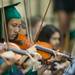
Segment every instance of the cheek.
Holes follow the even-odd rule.
[[[12,29],[12,27],[10,26],[8,26],[8,30],[11,31]]]
[[[55,45],[53,46],[57,45],[57,41],[52,39],[50,40],[50,44]]]
[[[9,34],[12,34],[14,32],[14,28],[10,26],[9,26],[8,30]]]

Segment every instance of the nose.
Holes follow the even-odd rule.
[[[19,32],[20,28],[18,27],[17,27],[14,29],[15,33]]]
[[[61,41],[57,40],[57,44],[61,43],[59,42]]]

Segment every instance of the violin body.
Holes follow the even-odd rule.
[[[29,41],[25,35],[21,34],[20,33],[14,43],[16,43],[20,48],[24,50],[30,47],[31,46],[31,42]]]
[[[51,57],[50,53],[44,52],[46,51],[37,50],[37,52],[44,58],[42,59],[47,59],[51,58]],[[45,42],[39,41],[38,40],[37,44],[43,47],[48,48],[52,48],[52,45],[51,45]]]

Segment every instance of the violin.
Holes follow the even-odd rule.
[[[43,58],[44,59],[50,59],[51,58],[51,54],[47,52],[43,51],[37,49],[37,51]],[[37,41],[37,43],[35,43],[43,47],[48,48],[52,48],[52,45],[49,44],[45,42],[41,41]]]
[[[22,34],[19,34],[17,38],[14,43],[16,43],[20,48],[24,50],[30,47],[31,45],[30,39],[29,41],[26,36]]]

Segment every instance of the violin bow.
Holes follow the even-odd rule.
[[[33,42],[32,38],[32,34],[31,31],[32,33],[31,28],[31,21],[30,20],[31,14],[30,1],[27,0],[27,3],[26,0],[24,0],[24,5],[25,13],[25,17],[26,21],[24,22],[26,22],[27,32],[28,38],[31,42],[32,44]],[[28,6],[28,7],[27,8],[27,6]],[[30,12],[30,13],[29,14],[29,12]]]
[[[51,3],[51,0],[49,0],[49,2],[47,8],[43,17],[42,22],[40,27],[41,28],[43,24],[43,22],[48,11],[49,7]],[[24,5],[26,17],[26,19],[27,20],[27,9],[25,5],[26,5],[26,0],[24,0]],[[39,30],[39,31],[36,36],[37,37],[39,35],[40,31],[40,29]],[[33,58],[29,53],[30,56],[29,56],[33,61]],[[27,23],[28,25],[28,22],[26,21]]]
[[[27,17],[27,9],[26,4],[26,0],[23,0],[24,6],[25,17],[24,20],[25,18],[26,27],[27,35],[28,39],[30,39],[29,32],[28,24]]]
[[[2,22],[3,32],[3,36],[7,44],[7,49],[6,50],[9,48],[8,43],[9,43],[8,36],[7,28],[6,23],[6,19],[5,15],[4,4],[3,0],[1,0],[2,4],[1,12],[2,18]]]
[[[34,42],[33,43],[32,33],[31,24],[31,20],[30,19],[32,15],[31,10],[31,4],[30,0],[26,0],[28,1],[28,15],[29,25],[29,29],[30,39],[33,44]]]
[[[30,21],[26,20],[31,17],[31,14],[30,2],[28,0],[28,7],[27,9],[26,3],[27,5],[26,0],[24,0],[24,5],[25,15],[25,19],[27,31],[28,39],[31,39],[29,40],[33,43],[31,31],[31,21],[29,20]],[[27,52],[28,57],[33,61],[35,61],[35,59],[33,58],[29,52]],[[22,64],[24,60],[21,60],[21,62]],[[28,14],[29,11],[30,13],[30,14]],[[25,58],[25,56],[22,57]],[[28,10],[29,7],[30,9]],[[28,26],[29,26],[29,27],[28,28]],[[36,62],[37,62],[37,61],[36,60]],[[28,11],[28,12],[27,12],[27,11]]]
[[[49,0],[49,2],[46,9],[43,17],[42,20],[40,27],[36,35],[34,43],[35,41],[36,43],[37,37],[38,39],[39,34],[41,31],[43,24],[44,21],[47,13],[51,4],[51,0]]]

